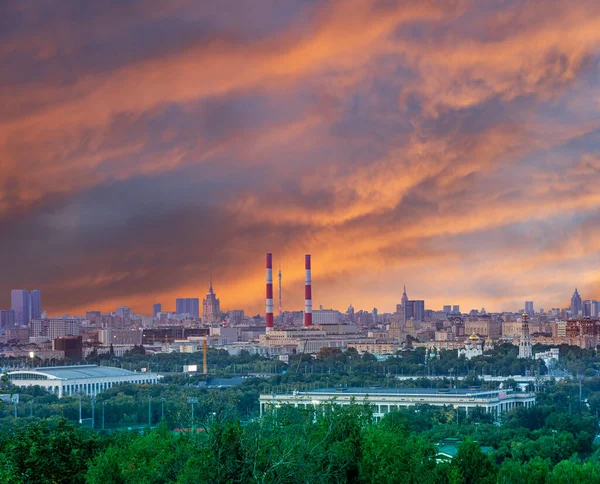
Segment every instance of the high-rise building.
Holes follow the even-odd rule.
[[[451,305],[444,305],[443,308],[443,312],[447,314],[450,314],[451,312]]]
[[[14,311],[15,325],[28,325],[30,320],[29,305],[29,294],[27,290],[11,290],[11,309]]]
[[[583,316],[591,317],[592,318],[596,318],[598,315],[598,302],[595,300],[587,300],[583,302]]]
[[[525,313],[527,313],[529,315],[533,315],[534,313],[534,306],[533,301],[525,301]]]
[[[81,320],[69,318],[56,318],[54,319],[32,319],[29,326],[29,334],[30,338],[38,339],[38,341],[49,340],[50,341],[63,336],[72,335],[76,336],[80,334]]]
[[[116,311],[116,316],[121,318],[124,320],[130,319],[130,316],[131,312],[129,307],[125,306],[119,306]]]
[[[229,324],[236,325],[243,323],[245,317],[244,310],[230,310],[228,313],[228,318]]]
[[[582,303],[582,299],[578,292],[577,288],[576,287],[573,295],[571,299],[570,309],[572,318],[573,317],[577,317],[582,312],[583,308]]]
[[[452,313],[455,314],[460,314],[460,310],[459,305],[453,305],[452,309]]]
[[[400,321],[403,326],[412,318],[416,321],[422,321],[425,316],[425,308],[423,300],[409,300],[406,291],[406,286],[404,286],[404,290],[401,301],[402,301],[400,305],[397,305],[397,312],[400,316]]]
[[[219,322],[221,317],[220,310],[220,303],[219,299],[217,299],[212,286],[212,277],[211,275],[209,285],[209,290],[206,296],[206,299],[203,300],[203,309],[202,318],[204,322]]]
[[[0,329],[10,329],[14,328],[15,323],[14,312],[12,309],[10,310],[0,310]]]
[[[195,318],[199,318],[199,298],[176,298],[176,315],[189,315]]]
[[[41,294],[40,290],[32,290],[29,297],[30,311],[30,319],[35,319],[41,318],[42,313],[41,306]]]
[[[153,305],[153,317],[156,317],[158,313],[162,312],[162,305],[159,303],[157,303]]]

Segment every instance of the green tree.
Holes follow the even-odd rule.
[[[464,484],[482,484],[495,482],[497,470],[492,462],[481,450],[479,445],[470,440],[467,440],[459,446],[457,454],[452,461],[452,467],[459,470]]]

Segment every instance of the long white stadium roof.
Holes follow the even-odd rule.
[[[75,366],[42,367],[9,371],[8,375],[17,380],[19,374],[27,375],[31,376],[37,374],[46,379],[58,379],[63,380],[76,379],[130,376],[138,375],[139,374],[125,369],[107,366],[87,365],[73,365]],[[148,375],[148,373],[141,373],[141,375]]]

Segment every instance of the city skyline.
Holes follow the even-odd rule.
[[[598,66],[600,62],[600,5],[596,2],[502,2],[502,8],[482,2],[386,2],[359,0],[313,2],[221,1],[216,9],[207,2],[116,2],[85,8],[86,1],[68,0],[51,9],[31,0],[1,4],[0,97],[0,153],[4,174],[0,189],[0,265],[7,276],[0,281],[0,309],[11,308],[10,290],[31,286],[43,291],[43,307],[51,314],[84,313],[86,309],[111,310],[126,303],[134,312],[147,313],[158,300],[170,311],[177,297],[203,297],[211,273],[222,308],[245,308],[248,314],[264,313],[264,252],[272,252],[283,273],[283,309],[303,307],[303,254],[313,255],[313,306],[370,308],[393,312],[406,283],[412,297],[435,309],[450,304],[496,311],[521,309],[526,300],[535,302],[535,308],[566,307],[575,286],[586,300],[600,299],[599,250],[600,121],[598,117]]]
[[[478,311],[483,310],[487,313],[524,313],[533,314],[542,310],[546,313],[553,309],[568,310],[575,315],[597,317],[600,309],[597,300],[591,299],[582,300],[577,287],[575,288],[569,304],[565,306],[559,305],[549,305],[545,308],[534,309],[535,301],[525,301],[521,307],[501,310],[487,309],[482,305],[469,308],[465,307],[460,311],[461,304],[444,304],[439,307],[430,305],[424,300],[408,300],[406,284],[404,286],[400,302],[390,311],[380,309],[377,304],[366,307],[359,307],[355,309],[369,312],[376,308],[379,314],[386,314],[398,313],[403,314],[406,320],[413,318],[421,320],[425,310],[453,313],[467,314],[474,310]],[[129,318],[129,313],[156,316],[158,312],[164,311],[180,315],[188,314],[197,318],[201,316],[205,317],[208,311],[210,321],[215,323],[216,319],[212,315],[219,311],[226,312],[240,310],[245,312],[246,308],[220,308],[220,304],[213,290],[211,276],[208,294],[203,301],[203,316],[199,312],[199,298],[190,297],[184,298],[176,297],[174,305],[153,302],[150,312],[143,308],[137,311],[127,306],[120,306],[97,311],[100,314],[114,314],[121,317]],[[30,310],[29,319],[40,318],[42,313],[39,303],[41,296],[41,290],[33,290],[30,295],[26,290],[11,290],[11,300],[15,304],[15,294],[23,294],[27,296],[26,307]],[[18,313],[13,309],[0,309],[4,313],[11,311],[16,322],[18,322]],[[302,308],[293,307],[287,308],[285,312],[301,311]],[[343,309],[330,305],[329,307],[343,313]],[[33,293],[37,299],[37,304],[31,302]],[[87,307],[84,312],[96,312],[97,308],[93,310]],[[322,309],[324,305],[318,303],[317,308]],[[256,313],[265,316],[264,312],[259,311]],[[34,318],[34,308],[37,307]],[[354,309],[352,303],[349,307]],[[57,312],[56,317],[61,317]]]

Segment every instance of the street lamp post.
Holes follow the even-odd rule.
[[[191,419],[192,423],[191,424],[192,434],[196,433],[195,432],[194,425],[194,404],[197,404],[198,402],[198,398],[193,397],[189,397],[187,402],[191,404]]]
[[[95,429],[95,409],[96,397],[95,395],[91,397],[92,411],[92,429]]]
[[[79,423],[82,424],[82,394],[81,390],[78,391],[79,403]]]
[[[105,428],[105,407],[107,402],[105,401],[103,401],[102,404],[102,430],[106,429]]]

